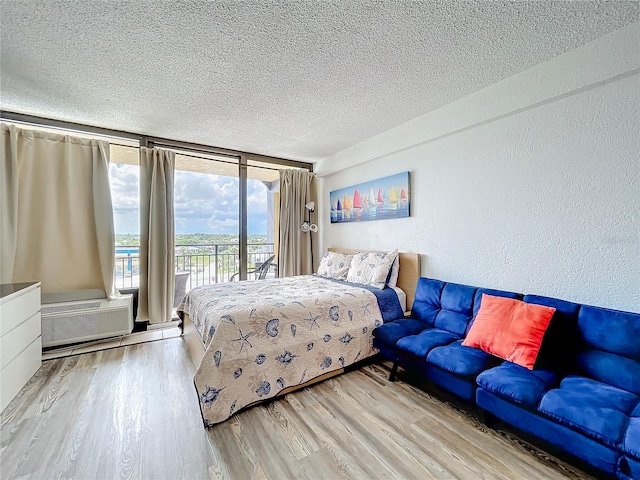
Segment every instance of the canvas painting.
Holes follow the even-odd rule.
[[[331,216],[331,223],[357,222],[406,217],[410,216],[409,171],[355,185],[330,192]]]

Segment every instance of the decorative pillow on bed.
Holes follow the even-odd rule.
[[[386,284],[390,287],[396,287],[399,274],[399,254],[394,261],[389,273]]]
[[[352,261],[353,255],[349,255],[336,252],[327,252],[322,258],[317,274],[328,278],[332,278],[342,280],[346,280],[350,265]]]
[[[372,286],[382,290],[385,286],[392,266],[398,254],[397,250],[387,253],[358,253],[353,256],[347,277],[347,281]]]

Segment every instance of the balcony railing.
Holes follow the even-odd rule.
[[[201,244],[199,245],[176,245],[174,265],[176,272],[190,272],[187,284],[188,289],[201,285],[228,282],[234,274],[239,272],[239,261],[238,244]],[[115,276],[117,288],[134,288],[139,286],[139,246],[133,246],[117,245],[115,252]],[[254,266],[266,261],[274,252],[274,243],[249,243],[247,259],[249,271]],[[269,276],[274,276],[273,266]],[[234,279],[238,281],[238,276]]]

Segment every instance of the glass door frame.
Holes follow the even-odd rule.
[[[247,279],[248,239],[248,173],[249,161],[253,160],[281,167],[303,168],[313,172],[313,164],[280,158],[234,151],[230,150],[191,144],[184,142],[162,140],[149,137],[145,137],[141,142],[141,146],[166,148],[176,151],[190,152],[195,155],[199,153],[238,159],[239,196],[238,200],[239,210],[239,277],[241,281]],[[202,157],[205,161],[210,159]]]

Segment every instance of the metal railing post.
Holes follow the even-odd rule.
[[[218,281],[218,246],[216,243],[214,252],[215,258],[215,282],[217,285]]]

